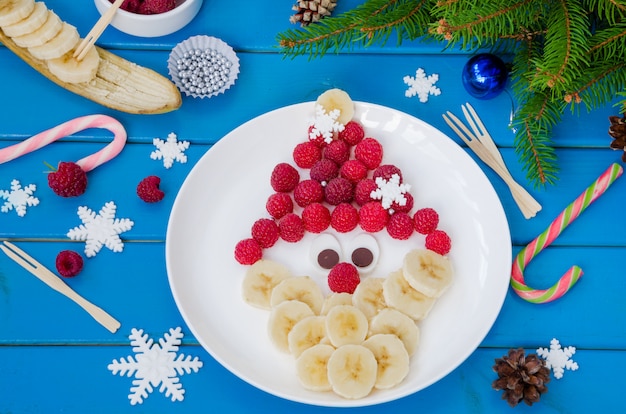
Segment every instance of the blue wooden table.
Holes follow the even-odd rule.
[[[128,143],[120,155],[89,173],[89,189],[82,197],[65,199],[54,195],[47,186],[44,161],[54,165],[63,160],[77,160],[100,149],[109,139],[86,131],[0,166],[0,189],[8,189],[13,178],[36,186],[41,203],[19,218],[14,212],[0,213],[0,240],[12,241],[52,270],[57,253],[63,249],[82,250],[82,243],[69,241],[66,232],[78,224],[77,207],[85,205],[95,209],[114,199],[119,217],[131,217],[135,227],[122,235],[125,244],[122,254],[103,249],[96,257],[87,259],[83,272],[66,283],[118,318],[122,325],[115,335],[108,332],[70,301],[56,293],[5,256],[0,258],[0,413],[272,412],[276,413],[337,411],[283,400],[248,385],[221,366],[197,343],[178,310],[168,284],[165,259],[165,239],[168,219],[176,194],[192,167],[211,146],[235,127],[264,113],[291,104],[315,100],[322,91],[335,87],[347,90],[354,100],[376,103],[411,114],[436,127],[460,143],[440,117],[448,109],[458,114],[460,105],[468,101],[482,114],[514,177],[526,185],[544,208],[534,219],[524,220],[503,181],[477,159],[501,199],[510,228],[514,254],[544,230],[554,218],[612,163],[620,161],[621,152],[609,150],[608,115],[617,115],[617,109],[609,106],[591,113],[567,114],[554,133],[560,171],[557,184],[540,190],[529,186],[513,148],[513,134],[507,125],[514,104],[507,92],[487,102],[474,99],[463,89],[460,73],[468,55],[450,50],[442,54],[440,45],[407,43],[399,47],[372,48],[358,53],[329,54],[320,59],[283,59],[276,47],[276,33],[290,28],[291,3],[279,2],[253,7],[234,6],[233,2],[206,0],[194,21],[179,32],[160,38],[136,38],[109,27],[99,41],[100,46],[167,76],[166,60],[175,44],[195,34],[216,36],[234,47],[242,69],[234,86],[223,95],[203,100],[184,97],[181,109],[162,115],[132,115],[110,110],[62,89],[44,78],[4,47],[0,47],[1,110],[0,115],[0,147],[8,146],[77,116],[101,113],[117,118],[128,131]],[[346,411],[368,413],[397,411],[438,413],[463,412],[505,412],[510,408],[492,388],[494,359],[505,355],[510,348],[522,347],[531,352],[557,338],[563,346],[575,346],[578,369],[550,382],[548,392],[532,407],[521,404],[515,410],[535,413],[623,412],[626,408],[622,393],[622,372],[626,364],[626,309],[624,305],[626,234],[623,213],[626,200],[626,179],[619,180],[527,268],[528,283],[546,287],[575,262],[585,270],[585,276],[565,297],[546,305],[529,304],[509,290],[499,317],[477,350],[455,370],[430,387],[400,400]],[[198,372],[180,377],[186,391],[184,401],[174,403],[156,389],[139,405],[131,405],[127,397],[132,379],[113,375],[107,366],[112,360],[132,354],[128,336],[135,327],[156,340],[174,327],[181,327],[184,335],[180,352],[200,359],[205,364]],[[190,143],[187,162],[168,169],[149,158],[155,136],[164,139],[171,131]],[[46,0],[46,5],[85,34],[99,17],[94,5],[62,0]],[[431,96],[427,103],[405,97],[403,77],[421,69],[439,75],[440,96]],[[143,176],[160,175],[166,196],[162,202],[148,205],[135,196],[135,187]],[[337,12],[348,9],[359,2],[342,0]]]

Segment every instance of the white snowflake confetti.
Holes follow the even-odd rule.
[[[204,364],[196,357],[186,356],[182,354],[177,354],[183,335],[180,327],[169,329],[169,333],[164,333],[164,339],[160,338],[158,344],[152,339],[148,339],[148,335],[143,333],[142,329],[138,330],[133,328],[129,337],[135,356],[122,357],[119,361],[115,359],[107,367],[114,375],[127,376],[134,376],[133,385],[130,389],[131,393],[128,396],[131,406],[140,403],[160,384],[159,390],[162,394],[165,390],[165,397],[170,397],[172,402],[183,400],[185,391],[182,387],[179,376],[186,373],[197,372]]]
[[[23,217],[27,211],[27,207],[39,205],[39,199],[33,195],[36,189],[36,185],[30,184],[23,188],[18,180],[15,179],[11,181],[11,190],[0,190],[0,198],[6,200],[4,204],[0,207],[0,211],[5,213],[15,209],[18,216]]]
[[[85,248],[85,253],[87,257],[93,257],[100,251],[103,245],[115,252],[122,252],[124,245],[118,234],[120,234],[131,229],[134,224],[132,220],[115,218],[116,210],[115,202],[111,201],[104,204],[98,214],[84,206],[79,207],[77,213],[83,224],[70,230],[66,235],[73,240],[77,240],[86,241]]]
[[[316,105],[315,109],[316,115],[309,133],[309,139],[314,140],[321,135],[326,143],[328,144],[332,142],[334,133],[344,131],[345,126],[337,121],[341,113],[339,109],[335,109],[327,113],[321,105]]]
[[[394,202],[401,206],[405,206],[407,201],[406,197],[403,195],[410,190],[410,184],[400,184],[400,176],[395,172],[388,181],[382,177],[377,177],[375,181],[378,187],[378,188],[370,193],[370,198],[377,200],[381,200],[381,204],[385,209],[389,210]]]
[[[183,151],[189,148],[190,143],[187,141],[178,141],[176,133],[171,132],[166,141],[158,138],[153,138],[153,144],[158,148],[150,154],[150,158],[154,160],[162,159],[163,161],[164,167],[168,169],[172,167],[174,161],[186,164],[187,158]]]
[[[576,352],[576,347],[571,346],[562,349],[560,342],[555,338],[553,338],[550,344],[550,349],[544,348],[538,348],[536,352],[540,356],[546,360],[546,366],[553,371],[554,377],[558,379],[562,378],[564,373],[564,369],[566,369],[574,371],[578,369],[578,364],[571,359],[572,355]]]
[[[409,98],[413,96],[418,95],[420,102],[427,103],[429,95],[437,96],[441,94],[441,90],[434,85],[439,79],[439,74],[434,74],[427,76],[425,72],[422,68],[418,68],[415,77],[405,76],[403,80],[405,84],[409,85],[409,86],[404,95]]]

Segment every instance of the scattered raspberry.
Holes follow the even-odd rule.
[[[436,230],[439,222],[439,215],[434,209],[430,208],[422,208],[414,213],[414,226],[416,231],[421,234],[429,234]]]
[[[275,193],[269,197],[266,203],[266,209],[270,215],[275,219],[280,219],[287,214],[292,213],[294,208],[293,202],[291,196],[286,193]]]
[[[353,146],[357,144],[363,140],[364,136],[364,131],[362,126],[358,123],[354,121],[349,121],[344,127],[343,131],[339,132],[339,138],[343,140],[350,145]]]
[[[303,238],[305,229],[302,219],[298,215],[294,213],[289,213],[282,218],[279,223],[280,235],[282,239],[288,242],[294,243],[299,241]]]
[[[293,154],[294,161],[297,166],[304,169],[310,169],[318,161],[322,158],[322,152],[321,148],[312,142],[309,141],[298,144],[294,149]]]
[[[413,208],[414,204],[414,199],[412,195],[407,192],[403,194],[406,201],[404,205],[400,205],[398,202],[394,201],[391,206],[391,209],[396,212],[401,212],[408,213]]]
[[[387,181],[389,181],[394,174],[398,175],[400,179],[400,183],[402,183],[402,174],[399,168],[395,166],[390,164],[385,164],[387,165],[382,165],[376,168],[373,173],[372,179],[373,178],[374,182],[379,176]]]
[[[271,185],[274,190],[278,192],[289,192],[293,190],[299,182],[300,178],[298,171],[291,165],[287,163],[280,163],[276,165],[271,175]]]
[[[349,160],[342,164],[339,171],[339,175],[355,183],[367,177],[367,168],[361,161],[353,159],[354,160]]]
[[[337,164],[331,160],[327,159],[322,159],[313,165],[310,171],[310,177],[324,185],[334,178],[338,176],[338,172],[339,170]]]
[[[370,179],[363,179],[357,183],[355,190],[355,200],[358,205],[362,206],[367,203],[373,201],[371,197],[371,193],[377,189],[378,187],[374,180]]]
[[[139,9],[140,3],[141,5],[141,0],[124,0],[121,5],[120,8],[126,11],[133,13],[137,13]],[[109,0],[110,3],[114,3],[114,0]]]
[[[300,207],[304,207],[312,203],[319,202],[323,201],[324,197],[324,189],[320,183],[320,182],[311,179],[307,180],[304,180],[299,183],[294,190],[294,195],[293,193],[294,200]]]
[[[376,139],[372,138],[364,138],[360,143],[356,145],[355,150],[355,158],[361,161],[368,169],[373,170],[379,166],[382,160],[383,156],[383,150],[382,146]]]
[[[257,241],[261,248],[269,248],[273,246],[276,242],[280,236],[279,232],[279,228],[275,221],[267,218],[263,218],[258,220],[252,225],[251,232],[252,238]]]
[[[360,282],[360,277],[358,271],[355,266],[349,263],[341,262],[334,266],[328,274],[328,284],[331,291],[338,293],[346,292],[352,294]]]
[[[149,203],[153,203],[161,201],[164,197],[165,193],[159,187],[161,179],[157,176],[148,176],[140,181],[136,189],[137,195],[144,201]]]
[[[338,205],[341,203],[348,202],[352,201],[354,194],[353,186],[351,182],[346,179],[341,177],[337,177],[332,179],[325,187],[325,199],[329,204],[334,205]]]
[[[143,14],[158,14],[166,12],[174,9],[176,5],[175,0],[142,0],[136,13]]]
[[[389,215],[386,209],[383,208],[380,202],[374,201],[373,202],[369,202],[363,205],[359,211],[359,223],[362,229],[368,232],[374,233],[383,229],[386,225],[389,219]]]
[[[331,214],[327,207],[320,203],[311,203],[304,208],[302,212],[302,220],[305,230],[312,233],[320,233],[326,230],[329,226],[331,222]]]
[[[447,233],[441,230],[435,230],[427,235],[425,239],[425,246],[426,248],[442,255],[446,255],[450,251],[451,247],[451,240]]]
[[[251,265],[253,264],[262,258],[262,248],[256,240],[252,238],[248,238],[240,241],[236,244],[234,254],[235,258],[240,264],[245,265]]]
[[[406,240],[412,235],[414,231],[414,227],[413,220],[408,214],[401,212],[396,212],[390,217],[386,227],[389,234],[392,238],[399,240]]]
[[[87,177],[85,171],[77,164],[73,162],[60,162],[57,170],[49,173],[48,176],[48,184],[54,193],[62,197],[72,197],[81,195],[85,192],[87,184]]]
[[[340,140],[334,140],[324,148],[323,153],[323,157],[330,160],[335,162],[337,165],[341,165],[349,159],[350,153],[350,148],[348,144],[344,141]]]
[[[56,258],[56,268],[60,275],[64,277],[73,277],[80,273],[83,267],[83,260],[82,256],[78,253],[74,251],[68,250],[64,250],[59,253]]]
[[[330,224],[333,229],[340,233],[346,233],[351,231],[356,228],[359,222],[359,214],[356,208],[352,204],[348,203],[341,203],[335,207],[331,215],[331,219]]]

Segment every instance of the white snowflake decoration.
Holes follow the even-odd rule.
[[[334,133],[344,131],[345,126],[337,121],[341,113],[339,109],[335,109],[327,113],[321,105],[316,105],[315,110],[316,115],[309,133],[309,139],[313,140],[321,135],[326,143],[329,144],[332,142]]]
[[[183,335],[180,327],[169,329],[169,333],[164,333],[164,339],[160,338],[157,344],[140,330],[133,328],[129,337],[135,356],[122,357],[119,361],[115,359],[108,365],[108,369],[115,375],[130,377],[134,375],[133,385],[130,389],[131,393],[128,396],[131,406],[141,402],[160,384],[159,392],[165,392],[165,397],[170,397],[172,402],[183,400],[185,391],[182,387],[179,376],[186,373],[197,372],[204,364],[196,357],[186,356],[182,354],[177,354]]]
[[[155,145],[157,149],[150,154],[150,158],[154,160],[162,159],[163,161],[164,167],[168,169],[172,167],[174,161],[186,164],[187,158],[184,151],[189,148],[190,143],[187,141],[178,141],[176,133],[171,132],[166,141],[158,138],[153,138],[153,145]]]
[[[124,245],[118,234],[120,234],[131,229],[134,224],[132,220],[115,218],[116,210],[115,202],[111,201],[104,204],[98,214],[84,206],[79,207],[77,213],[83,224],[70,230],[67,235],[70,239],[75,240],[86,241],[85,248],[85,253],[87,257],[93,257],[100,251],[103,245],[115,252],[122,252]]]
[[[0,190],[0,198],[6,200],[4,204],[0,207],[0,211],[5,213],[15,209],[18,216],[23,217],[27,211],[27,207],[39,205],[39,199],[33,195],[36,189],[36,185],[30,184],[23,188],[18,180],[15,179],[11,181],[11,190]]]
[[[553,371],[554,377],[558,379],[562,378],[564,373],[564,369],[566,369],[574,371],[578,369],[578,364],[571,359],[572,355],[576,352],[576,347],[571,346],[562,349],[560,342],[555,338],[553,338],[550,344],[550,349],[544,348],[537,348],[537,354],[546,360],[546,366]]]
[[[427,76],[425,72],[422,68],[418,68],[415,77],[405,76],[403,80],[405,84],[409,85],[409,86],[404,95],[409,98],[418,95],[420,102],[425,103],[428,101],[429,95],[437,96],[441,94],[441,90],[434,85],[439,79],[439,74],[434,74]]]
[[[394,202],[401,206],[405,206],[407,201],[407,200],[404,194],[410,190],[410,185],[406,184],[400,184],[400,176],[395,172],[388,181],[382,177],[377,177],[375,181],[378,187],[378,188],[370,193],[370,197],[375,200],[381,200],[381,206],[389,211]]]

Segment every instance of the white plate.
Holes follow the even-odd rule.
[[[415,200],[415,209],[428,206],[437,209],[441,218],[440,227],[449,233],[454,243],[449,256],[455,266],[455,278],[452,285],[437,302],[427,319],[420,323],[421,337],[420,347],[412,358],[410,374],[399,386],[389,390],[376,390],[362,400],[346,400],[330,392],[324,393],[308,391],[301,387],[295,375],[294,358],[275,350],[267,335],[268,312],[248,306],[241,298],[241,281],[247,268],[234,261],[234,244],[250,235],[250,227],[256,219],[267,216],[264,203],[271,192],[270,177],[273,167],[280,162],[292,162],[292,152],[296,144],[307,139],[307,128],[314,112],[314,102],[285,107],[262,115],[238,127],[219,141],[198,161],[183,184],[172,209],[166,237],[166,257],[169,282],[179,310],[195,337],[212,356],[235,375],[262,390],[285,399],[321,406],[364,406],[394,400],[421,390],[437,381],[460,365],[478,346],[490,329],[500,310],[508,287],[511,259],[511,243],[508,225],[502,206],[491,184],[476,163],[452,140],[436,129],[420,120],[401,112],[373,104],[357,102],[355,117],[364,126],[367,135],[380,140],[385,152],[383,163],[392,163],[400,168]],[[316,274],[308,256],[308,248],[313,235],[307,234],[302,241],[294,244],[281,241],[267,251],[265,257],[284,262],[296,274],[310,274],[324,286],[324,277]],[[381,250],[380,260],[373,274],[383,277],[400,267],[403,255],[412,248],[423,246],[423,236],[416,233],[407,241],[392,240],[384,230],[375,235]],[[340,235],[348,239],[355,234]]]

